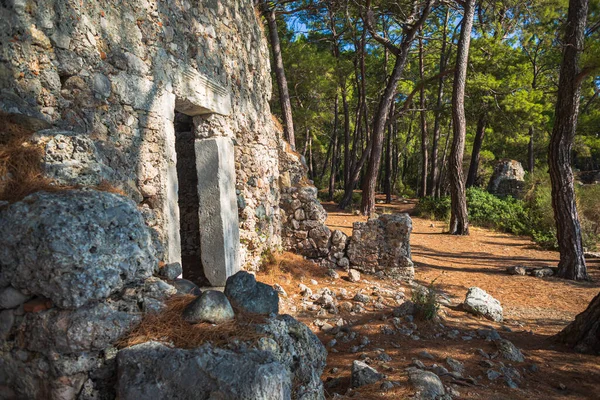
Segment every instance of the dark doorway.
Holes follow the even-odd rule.
[[[183,272],[183,277],[201,286],[207,286],[208,282],[204,274],[201,259],[199,223],[199,201],[197,189],[198,182],[194,142],[195,140],[193,128],[192,117],[176,112],[174,120],[175,136],[175,146],[177,157],[178,201],[180,220],[181,251]]]

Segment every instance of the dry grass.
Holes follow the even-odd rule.
[[[265,316],[246,314],[235,309],[236,318],[232,321],[216,325],[205,323],[191,324],[182,319],[182,313],[185,307],[197,297],[191,295],[175,296],[167,301],[167,306],[165,310],[159,313],[145,315],[141,323],[127,336],[119,341],[118,346],[122,348],[144,343],[148,341],[158,341],[179,348],[189,349],[198,347],[205,343],[209,342],[216,346],[221,346],[232,342],[237,339],[246,342],[254,342],[266,335],[256,332],[255,325],[265,321]]]
[[[278,131],[279,133],[283,133],[284,129],[282,124],[278,117],[273,114],[271,114],[271,118],[275,127]]]

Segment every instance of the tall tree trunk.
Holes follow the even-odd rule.
[[[309,176],[312,181],[314,181],[315,176],[313,160],[312,143],[312,133],[309,137],[309,155],[308,160]]]
[[[361,209],[362,215],[371,215],[375,210],[375,195],[377,180],[381,163],[381,158],[383,147],[384,132],[388,114],[395,94],[398,82],[402,74],[408,58],[410,48],[415,37],[418,31],[430,13],[432,5],[432,1],[427,1],[422,10],[417,21],[412,26],[405,34],[399,48],[394,46],[395,60],[394,66],[380,101],[374,120],[374,124],[371,139],[371,153],[364,181]],[[372,25],[369,29],[372,35],[377,37]]]
[[[454,77],[452,101],[453,139],[448,168],[450,175],[451,209],[450,234],[457,235],[469,235],[469,230],[465,186],[463,170],[463,161],[466,132],[466,121],[464,105],[465,88],[469,54],[470,40],[476,0],[464,0],[464,13],[460,37],[458,44],[456,67]]]
[[[534,127],[530,125],[529,130],[529,134],[528,155],[528,171],[531,175],[534,171],[535,162],[534,155]]]
[[[338,162],[338,125],[339,121],[338,104],[338,96],[336,91],[336,97],[334,103],[334,117],[333,140],[333,146],[331,164],[329,184],[329,201],[333,201],[334,194]]]
[[[345,82],[342,88],[342,101],[344,113],[344,185],[345,187],[348,183],[350,175],[350,122],[349,107],[347,99],[347,91],[346,87]]]
[[[266,18],[269,31],[270,42],[274,61],[274,67],[278,88],[284,127],[284,137],[295,151],[295,139],[291,105],[287,82],[285,74],[281,49],[277,26],[275,8],[269,6],[267,1],[263,1],[262,6],[263,14]]]
[[[441,164],[440,175],[436,189],[436,197],[441,197],[447,194],[446,193],[445,189],[443,194],[442,192],[442,185],[444,185],[446,181],[446,175],[447,165],[446,161],[450,142],[451,142],[450,137],[450,133],[452,130],[452,120],[450,119],[448,130],[448,134],[446,136],[446,140],[442,157]]]
[[[477,125],[476,134],[474,140],[470,164],[466,183],[466,187],[471,187],[475,185],[477,180],[480,158],[480,153],[485,133],[486,125],[487,123],[485,114],[483,114],[479,117]]]
[[[420,110],[421,132],[421,158],[422,160],[420,193],[420,197],[425,197],[427,194],[428,170],[429,165],[428,156],[428,149],[429,145],[428,140],[427,123],[425,107],[426,107],[425,90],[425,85],[421,85],[420,92],[420,104],[421,112]],[[419,39],[419,66],[420,80],[423,81],[424,77],[424,65],[423,42],[421,36]]]
[[[548,156],[550,175],[552,187],[552,203],[554,211],[560,255],[560,261],[558,267],[558,277],[575,280],[583,280],[588,278],[585,260],[583,254],[581,229],[575,201],[574,184],[574,179],[571,167],[571,152],[576,129],[580,97],[581,81],[579,62],[580,55],[584,47],[584,33],[586,25],[588,6],[588,0],[570,0],[564,41],[563,58],[561,66],[555,115],[555,120],[551,138]]]
[[[391,201],[391,197],[392,187],[391,180],[392,172],[391,174],[392,164],[392,139],[394,135],[393,127],[394,123],[392,117],[394,113],[394,105],[392,104],[388,120],[388,131],[386,147],[386,151],[384,181],[384,190],[386,197],[385,203],[390,205]]]
[[[585,311],[576,316],[575,320],[571,323],[555,336],[555,338],[573,348],[577,351],[583,353],[588,353],[600,355],[600,294],[598,294],[591,302]]]
[[[447,7],[443,28],[442,44],[440,54],[439,68],[440,76],[438,83],[437,97],[432,144],[431,163],[431,183],[429,186],[430,190],[429,195],[436,196],[438,189],[439,173],[440,175],[438,160],[438,150],[440,134],[441,110],[443,102],[445,75],[441,73],[446,69],[447,63],[446,53],[447,41],[447,30],[450,13],[449,7]]]

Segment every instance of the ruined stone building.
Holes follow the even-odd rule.
[[[346,234],[325,227],[326,214],[316,198],[316,189],[305,178],[306,171],[299,155],[289,150],[275,124],[269,108],[271,85],[268,48],[260,20],[251,0],[136,0],[120,2],[101,0],[8,0],[0,2],[0,116],[34,131],[23,145],[42,147],[43,177],[58,187],[80,188],[66,193],[39,192],[13,204],[0,202],[0,398],[76,399],[115,397],[115,341],[140,320],[141,314],[160,310],[166,298],[176,292],[173,286],[154,276],[161,265],[183,263],[183,276],[203,285],[224,286],[228,277],[241,269],[256,270],[265,251],[293,249],[326,265],[348,267]],[[259,389],[290,395],[293,380],[297,398],[323,398],[323,389],[319,377],[324,365],[324,349],[308,328],[293,327],[294,338],[282,332],[298,322],[277,317],[270,327],[285,349],[266,360],[252,356],[244,368],[251,371],[276,359],[286,368],[268,367],[284,376],[279,387]],[[363,232],[368,239],[385,234],[380,226]],[[105,187],[117,188],[126,198],[95,189]],[[307,358],[308,364],[296,365],[296,357]],[[120,394],[120,398],[136,398],[136,393]],[[12,178],[0,175],[0,186]],[[411,256],[405,251],[397,257]]]

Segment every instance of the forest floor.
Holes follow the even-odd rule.
[[[325,269],[294,254],[285,253],[265,272],[258,273],[259,280],[272,284],[279,283],[289,295],[281,301],[281,312],[291,314],[306,323],[328,348],[329,353],[323,379],[328,397],[368,399],[408,399],[414,392],[405,370],[418,359],[429,369],[435,364],[450,369],[447,356],[459,361],[464,365],[463,379],[442,374],[443,383],[465,399],[598,399],[600,395],[600,357],[578,354],[552,341],[551,336],[559,331],[584,310],[600,289],[600,259],[587,260],[591,282],[571,282],[552,277],[542,278],[507,275],[506,267],[517,265],[532,266],[556,266],[559,253],[540,249],[530,239],[473,227],[470,236],[457,237],[444,234],[445,223],[413,217],[411,245],[417,283],[427,286],[435,279],[435,287],[450,300],[448,306],[441,306],[439,322],[424,322],[416,320],[412,323],[393,318],[393,311],[397,306],[397,293],[404,291],[407,299],[412,298],[410,285],[363,274],[360,282],[350,282],[345,271],[339,271],[340,278],[331,278]],[[500,301],[504,310],[504,323],[496,323],[465,313],[456,307],[464,301],[467,289],[472,286],[480,287]],[[485,339],[484,329],[494,328],[504,338],[514,343],[525,354],[525,363],[511,363],[498,357],[494,343]],[[385,380],[350,390],[351,368],[354,360],[363,360],[386,376]],[[300,294],[299,283],[309,286],[314,294],[327,287],[339,296],[338,311],[332,313],[314,305]],[[367,219],[348,212],[337,210],[334,204],[324,203],[329,215],[327,223],[331,229],[340,229],[350,236],[353,223]],[[513,377],[519,388],[509,388],[502,376],[491,381],[487,375],[489,370],[499,371],[512,365],[520,376]],[[378,204],[380,212],[414,212],[415,201],[397,200],[390,205]],[[357,308],[353,297],[358,291],[377,299]],[[391,382],[386,390],[380,387],[384,381]]]

